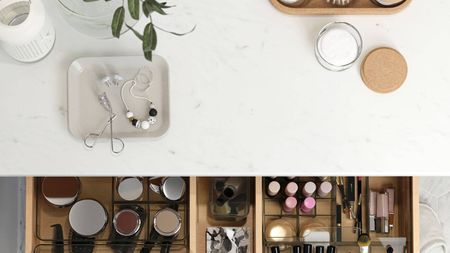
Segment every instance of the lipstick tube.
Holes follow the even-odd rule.
[[[313,196],[313,195],[315,192],[317,187],[315,183],[313,182],[307,182],[304,186],[302,192],[304,197],[309,197]]]
[[[377,210],[377,192],[373,191],[370,191],[370,197],[369,195],[370,200],[369,205],[369,231],[376,231],[375,220],[375,218]]]
[[[377,198],[377,210],[376,217],[377,215],[376,224],[376,232],[381,233],[389,233],[388,211],[388,194],[386,193],[378,193]]]
[[[388,218],[389,228],[391,231],[394,227],[395,206],[395,189],[393,188],[389,188],[385,190],[388,194],[388,209],[389,213]]]
[[[297,204],[297,199],[294,197],[288,197],[284,202],[283,206],[283,210],[287,213],[291,213],[295,211]]]
[[[286,196],[290,197],[294,196],[297,192],[298,191],[298,187],[297,183],[293,182],[289,182],[286,186],[285,191]]]

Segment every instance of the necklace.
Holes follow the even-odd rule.
[[[142,67],[136,76],[132,79],[127,81],[122,85],[121,92],[121,99],[123,103],[126,110],[126,117],[135,128],[139,128],[145,130],[149,129],[151,125],[154,125],[157,121],[156,117],[158,112],[153,102],[149,98],[142,96],[135,95],[133,91],[138,83],[137,79],[142,83],[147,85],[144,91],[145,92],[150,89],[150,85],[153,80],[153,75],[151,79],[142,73],[143,69]],[[145,100],[149,102],[148,117],[147,119],[140,120],[135,117],[133,111],[131,111],[125,100],[124,95],[124,89],[130,84],[129,92],[131,96],[137,99],[141,99]]]

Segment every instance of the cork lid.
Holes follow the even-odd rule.
[[[361,77],[368,88],[376,92],[383,93],[387,93],[395,91],[403,84],[406,79],[408,70],[406,59],[396,50],[391,48],[383,47],[374,50],[369,53],[364,60],[361,66]]]

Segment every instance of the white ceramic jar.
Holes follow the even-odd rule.
[[[22,62],[35,62],[45,57],[51,50],[55,41],[55,31],[48,17],[45,12],[45,9],[41,0],[0,0],[0,46],[13,58]]]

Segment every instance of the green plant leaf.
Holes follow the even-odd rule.
[[[136,20],[139,20],[140,4],[140,0],[128,0],[128,9],[131,17]]]
[[[137,37],[142,41],[143,39],[143,35],[141,34],[132,27],[126,24],[127,28],[129,28],[135,35]]]
[[[157,36],[156,32],[152,23],[148,23],[145,28],[144,30],[143,41],[143,49],[144,55],[147,60],[152,61],[152,51],[156,49],[157,41]]]
[[[111,27],[112,31],[112,35],[117,38],[119,38],[121,33],[121,31],[124,21],[124,13],[125,11],[123,6],[118,8],[117,8],[114,14]]]
[[[142,7],[144,15],[147,17],[149,17],[150,13],[152,12],[152,8],[150,3],[146,1],[142,3]]]
[[[196,25],[190,30],[186,32],[182,33],[173,32],[165,29],[158,26],[154,25],[155,28],[170,34],[177,36],[183,36],[193,32],[196,28]]]
[[[98,1],[100,0],[82,0],[85,2],[93,2]],[[105,1],[106,1],[107,0],[105,0]]]
[[[147,2],[148,7],[151,11],[151,12],[153,11],[158,13],[162,15],[167,15],[167,14],[163,9],[163,5],[158,2],[155,0],[145,0],[146,4]]]
[[[145,59],[149,60],[147,61],[152,61],[152,51],[148,51],[150,52],[144,52],[144,55]]]
[[[147,24],[144,30],[143,41],[143,51],[146,52],[155,50],[157,45],[157,36],[156,31],[153,24],[152,23],[148,23],[150,24]]]

